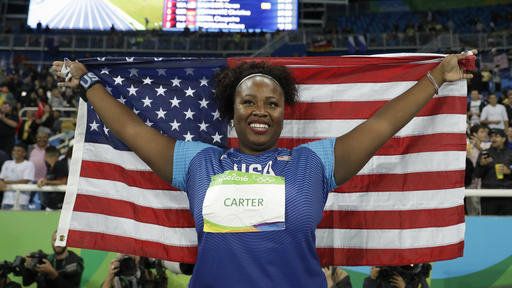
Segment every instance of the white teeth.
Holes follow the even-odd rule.
[[[256,123],[251,123],[250,126],[251,128],[258,129],[268,129],[269,127],[270,126],[266,124]]]

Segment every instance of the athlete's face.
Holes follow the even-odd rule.
[[[234,126],[240,142],[240,151],[249,154],[257,154],[276,147],[278,139],[281,133],[283,127],[284,111],[284,96],[281,87],[272,80],[265,77],[257,76],[248,79],[242,82],[235,93],[234,110]]]

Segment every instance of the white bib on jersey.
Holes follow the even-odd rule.
[[[204,223],[203,232],[225,233],[244,232],[255,232],[285,229],[285,178],[280,176],[266,175],[236,171],[225,171],[224,173],[213,176],[205,196],[202,209]]]

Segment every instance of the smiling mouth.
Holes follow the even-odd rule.
[[[268,131],[270,127],[268,124],[260,123],[253,123],[249,124],[249,126],[254,133],[259,134],[264,134]]]

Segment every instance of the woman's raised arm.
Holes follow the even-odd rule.
[[[86,97],[89,103],[93,106],[95,111],[108,128],[135,153],[156,173],[163,179],[169,182],[172,178],[173,156],[176,140],[167,136],[161,134],[153,128],[149,127],[130,109],[118,101],[107,92],[104,86],[99,83],[90,87],[86,92]],[[61,84],[70,87],[78,87],[80,78],[88,72],[84,65],[76,61],[72,62],[65,62],[70,71],[72,78]],[[64,64],[62,61],[55,61],[51,69],[55,73],[61,77],[65,76],[59,74]]]
[[[430,73],[431,79],[425,76],[412,87],[404,93],[390,101],[366,121],[346,134],[341,136],[336,139],[335,150],[335,167],[334,172],[337,185],[341,185],[357,173],[369,160],[377,150],[411,120],[424,105],[432,98],[436,91],[436,86],[439,87],[445,82],[455,81],[459,80],[472,78],[472,74],[465,74],[463,70],[459,67],[458,61],[472,54],[466,53],[449,55],[434,69]],[[475,49],[472,53],[478,53]]]

